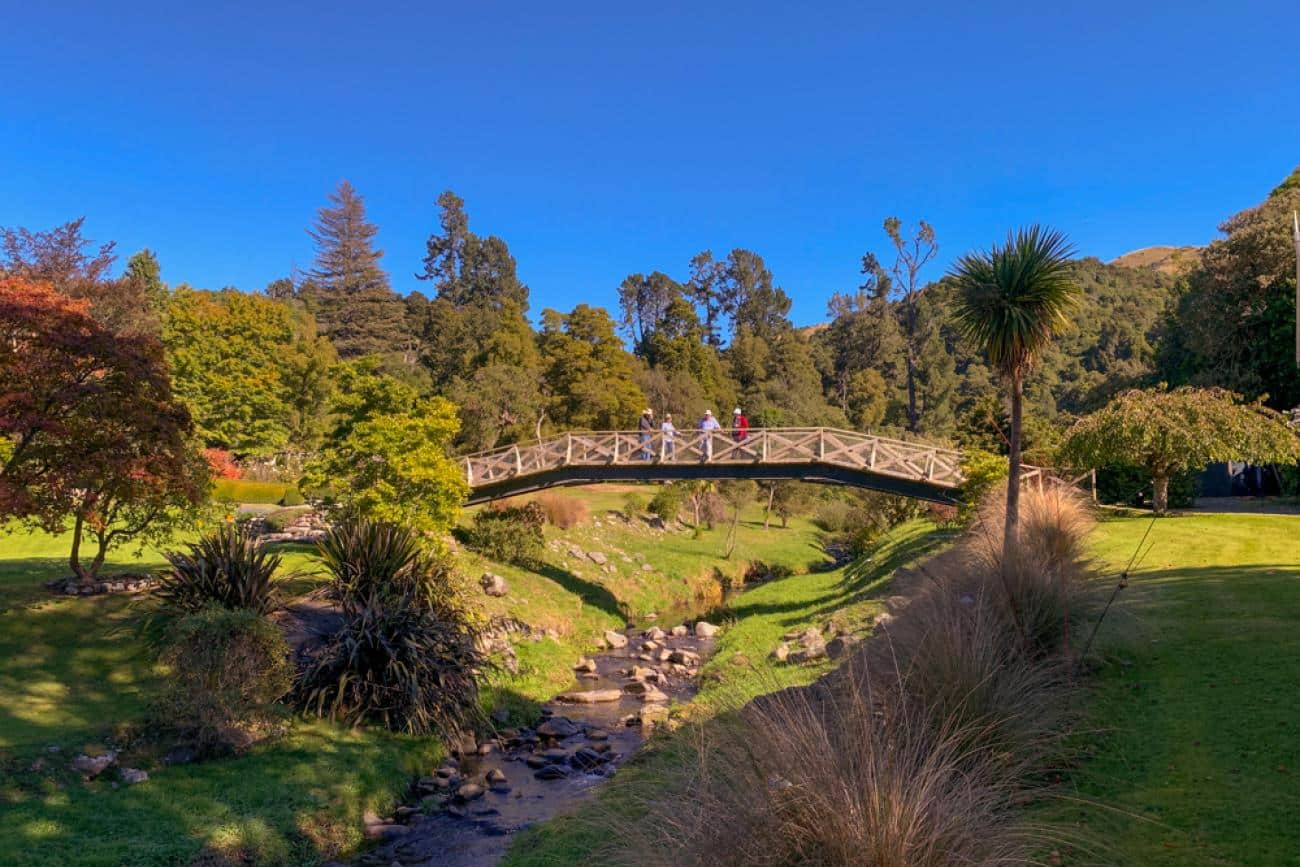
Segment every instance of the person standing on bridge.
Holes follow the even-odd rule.
[[[712,458],[712,442],[713,432],[719,430],[721,426],[710,410],[706,410],[704,415],[697,425],[697,429],[700,433],[701,439],[701,460],[707,461]]]
[[[732,425],[732,432],[734,440],[738,443],[742,443],[748,438],[749,430],[749,421],[746,416],[742,413],[741,408],[737,407],[733,410]]]
[[[639,420],[639,440],[641,448],[640,455],[641,459],[647,461],[651,460],[653,456],[651,448],[652,434],[654,427],[652,409],[646,408]]]
[[[661,425],[661,429],[663,444],[663,459],[669,461],[675,460],[675,435],[677,431],[673,422],[671,413],[666,413],[663,421]]]

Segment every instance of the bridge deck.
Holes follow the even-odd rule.
[[[942,502],[957,501],[963,480],[960,451],[924,444],[829,428],[752,429],[744,440],[736,440],[730,431],[679,431],[669,439],[662,432],[610,431],[565,433],[537,443],[513,445],[461,457],[472,504],[552,486],[615,481],[663,481],[706,478],[795,479],[857,486]],[[1025,467],[1031,475],[1041,470]]]

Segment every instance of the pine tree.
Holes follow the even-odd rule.
[[[320,209],[316,225],[309,232],[317,247],[315,263],[302,290],[322,329],[344,358],[373,354],[400,353],[406,337],[404,302],[390,289],[388,277],[378,263],[383,254],[373,246],[378,227],[367,221],[363,199],[345,179],[329,197],[331,205]]]

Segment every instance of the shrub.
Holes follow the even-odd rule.
[[[841,500],[836,499],[825,501],[819,504],[814,512],[813,523],[825,532],[836,534],[844,532],[849,526],[850,513],[851,509],[848,503]]]
[[[293,681],[289,649],[279,629],[253,610],[234,610],[214,605],[184,616],[170,625],[160,659],[172,669],[161,705],[165,718],[192,738],[201,753],[212,753],[221,743],[226,730],[268,724],[274,717],[273,704],[290,690]]]
[[[629,522],[633,521],[646,511],[648,504],[646,498],[637,493],[629,492],[624,496],[621,513]]]
[[[379,522],[348,520],[338,523],[328,531],[317,547],[322,564],[331,576],[329,595],[342,606],[350,604],[377,604],[387,599],[417,598],[420,607],[435,610],[454,607],[458,589],[456,577],[448,561],[427,551],[421,538],[408,528]]]
[[[443,560],[425,553],[416,534],[404,527],[361,521],[337,526],[320,545],[322,559],[332,576],[331,594],[339,601],[345,625],[329,639],[304,670],[295,687],[295,699],[306,712],[352,724],[375,722],[392,730],[421,735],[435,733],[448,737],[471,730],[483,722],[476,677],[491,666],[480,648],[470,618],[457,603],[453,575]]]
[[[461,537],[468,547],[490,559],[521,565],[533,564],[541,560],[544,549],[544,526],[546,519],[544,510],[534,501],[521,506],[489,507],[481,510],[475,515],[471,527],[461,531]]]
[[[263,515],[262,519],[267,530],[271,532],[282,532],[298,519],[312,511],[311,506],[299,506],[279,508]]]
[[[667,522],[675,521],[681,512],[686,496],[686,490],[680,485],[671,484],[661,486],[651,499],[647,507],[649,512]]]
[[[278,504],[283,507],[291,507],[303,505],[305,502],[303,495],[296,487],[288,487]]]
[[[535,502],[542,508],[545,514],[546,521],[557,528],[567,530],[586,522],[589,518],[589,510],[587,505],[582,499],[555,494],[543,494],[535,498]]]
[[[240,479],[240,469],[236,464],[233,456],[230,452],[216,448],[207,448],[202,452],[211,470],[214,479]]]
[[[280,556],[269,552],[237,528],[227,525],[187,546],[187,550],[164,553],[171,568],[160,575],[155,594],[167,614],[193,613],[213,604],[230,609],[243,609],[258,614],[266,614],[278,607],[279,599],[276,590],[276,573],[281,564]]]
[[[1008,458],[998,454],[978,449],[968,449],[963,452],[961,467],[965,480],[962,489],[963,504],[960,510],[960,520],[964,523],[969,523],[984,498],[1000,483],[1005,484],[1008,468]]]

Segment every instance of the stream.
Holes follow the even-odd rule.
[[[412,867],[490,867],[502,859],[515,832],[570,810],[636,752],[655,723],[666,717],[668,702],[687,700],[696,692],[698,668],[713,647],[710,627],[665,629],[652,624],[623,631],[627,646],[595,652],[576,668],[574,684],[547,703],[531,727],[501,730],[479,743],[467,742],[434,773],[417,781],[406,806],[398,808],[390,819],[367,818],[367,833],[385,841],[358,858],[356,864]]]

